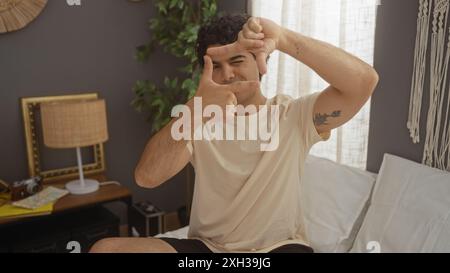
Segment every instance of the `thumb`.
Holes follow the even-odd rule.
[[[234,43],[216,47],[212,47],[208,48],[207,53],[207,54],[212,55],[218,56],[227,54],[240,51],[242,49],[239,44],[238,42],[234,42]]]
[[[204,61],[204,66],[201,79],[203,81],[208,81],[212,80],[213,68],[213,64],[211,58],[207,55],[206,55],[203,57]]]
[[[235,82],[229,85],[229,86],[231,90],[230,91],[234,93],[234,94],[244,92],[255,91],[259,91],[260,89],[260,82],[256,81],[238,81],[240,82]]]

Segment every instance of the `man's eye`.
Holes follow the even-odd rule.
[[[243,62],[244,61],[234,61],[236,62],[232,62],[232,64],[239,64]]]

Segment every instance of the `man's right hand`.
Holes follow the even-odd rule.
[[[280,48],[280,44],[284,41],[285,29],[271,20],[257,17],[251,17],[244,25],[241,31],[239,32],[237,41],[230,44],[218,47],[212,47],[207,50],[207,54],[211,56],[217,56],[233,52],[248,51],[252,53],[256,56],[256,60],[259,69],[259,73],[263,75],[267,73],[267,64],[266,64],[268,56],[275,50]]]
[[[261,84],[257,81],[240,81],[225,85],[218,84],[214,82],[212,78],[213,72],[213,65],[211,57],[205,54],[204,59],[204,67],[202,75],[200,81],[199,86],[195,95],[197,97],[202,97],[203,107],[204,108],[209,105],[217,105],[221,107],[225,114],[227,105],[236,106],[238,102],[235,94],[242,92],[250,92],[255,90],[259,90]]]

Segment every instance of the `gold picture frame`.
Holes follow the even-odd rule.
[[[41,151],[38,136],[36,130],[37,125],[36,118],[36,114],[40,109],[40,104],[46,102],[98,99],[98,93],[84,93],[82,94],[63,95],[57,96],[33,97],[21,98],[21,104],[23,117],[28,163],[29,177],[40,176],[42,177],[44,183],[50,183],[58,180],[75,178],[79,175],[77,166],[56,169],[42,170],[41,165]],[[93,153],[94,163],[84,164],[83,167],[83,171],[86,176],[102,173],[106,171],[103,144],[98,144],[93,146]]]

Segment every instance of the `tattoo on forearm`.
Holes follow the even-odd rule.
[[[296,56],[299,56],[300,52],[300,46],[297,44],[295,44],[296,52]]]
[[[341,111],[339,110],[337,110],[330,114],[326,114],[316,113],[314,119],[314,124],[317,126],[328,125],[328,118],[337,118],[341,116]]]

